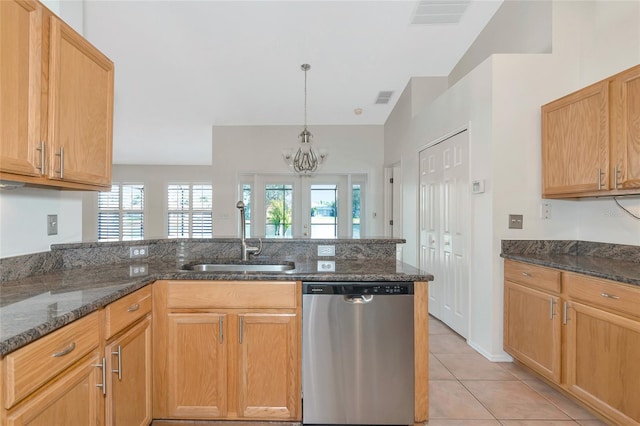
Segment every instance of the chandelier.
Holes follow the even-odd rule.
[[[307,126],[307,72],[310,68],[310,64],[302,64],[301,67],[305,74],[304,87],[304,127],[299,136],[299,141],[300,145],[297,151],[294,155],[292,150],[283,150],[283,156],[284,160],[296,172],[300,174],[309,174],[314,173],[323,162],[327,155],[325,151],[320,151],[316,154],[312,147],[312,135]]]

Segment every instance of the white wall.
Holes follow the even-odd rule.
[[[401,149],[404,193],[405,261],[417,264],[417,210],[418,152],[425,144],[470,123],[470,180],[486,179],[485,194],[471,195],[472,240],[470,274],[471,302],[469,343],[491,360],[508,359],[502,350],[502,320],[503,262],[499,256],[501,239],[575,239],[640,245],[640,221],[633,219],[615,207],[611,199],[594,199],[577,201],[559,200],[544,200],[552,205],[552,219],[543,221],[539,216],[541,198],[540,109],[541,105],[640,62],[640,3],[609,1],[593,2],[553,1],[553,53],[533,55],[495,55],[479,65],[434,101],[412,113],[411,132],[412,146]],[[524,230],[511,230],[506,227],[509,213],[524,214]],[[393,159],[399,154],[388,142],[394,136],[385,131],[385,155]],[[620,201],[640,213],[640,198],[630,198]],[[394,121],[401,122],[403,117],[394,117]]]
[[[166,236],[166,184],[171,183],[213,183],[213,217],[214,237],[238,236],[238,211],[235,206],[239,196],[238,189],[239,175],[245,173],[294,174],[282,158],[282,148],[297,148],[301,126],[228,126],[213,128],[212,153],[211,166],[117,165],[113,168],[113,182],[145,183],[145,238],[160,238]],[[309,130],[314,134],[314,149],[326,149],[329,155],[317,174],[368,174],[365,198],[365,233],[369,237],[382,235],[383,223],[382,193],[383,151],[383,126],[312,126]],[[85,195],[84,212],[84,240],[97,240],[97,194]],[[301,179],[315,179],[312,177],[305,177]]]
[[[48,190],[22,187],[10,190],[0,190],[0,258],[8,257],[44,251],[48,251],[51,244],[80,241],[82,237],[82,197],[80,193],[71,191]],[[47,218],[48,214],[58,214],[58,234],[54,236],[47,236]]]
[[[282,158],[282,148],[297,148],[298,144],[297,136],[302,130],[300,126],[215,126],[213,132],[214,203],[217,209],[214,215],[222,217],[218,225],[220,235],[237,235],[236,212],[235,206],[238,199],[237,185],[238,173],[293,173]],[[368,175],[366,198],[366,235],[370,237],[383,235],[383,193],[384,133],[383,126],[309,126],[313,136],[314,149],[327,149],[328,155],[318,174],[364,173]]]

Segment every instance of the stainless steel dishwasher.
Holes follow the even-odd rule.
[[[414,335],[413,282],[303,282],[303,424],[375,424],[412,425],[414,421]]]

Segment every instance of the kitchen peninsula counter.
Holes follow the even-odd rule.
[[[214,272],[208,273],[179,270],[185,259],[142,259],[136,262],[122,262],[110,264],[92,265],[55,270],[43,274],[24,277],[0,283],[0,358],[9,353],[51,332],[157,280],[243,280],[334,281],[431,281],[434,277],[430,274],[386,256],[386,258],[371,258],[335,259],[335,272],[318,271],[318,258],[287,259],[295,262],[295,269],[287,272]],[[394,244],[398,241],[388,240]]]

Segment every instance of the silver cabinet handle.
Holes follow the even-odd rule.
[[[532,276],[531,274],[526,272],[522,272],[522,275],[528,277],[532,277]]]
[[[554,308],[554,303],[553,298],[550,298],[549,307],[550,308],[549,319],[552,320],[554,316],[554,311],[553,306]]]
[[[239,343],[242,344],[243,342],[243,317],[240,317],[239,320]]]
[[[221,315],[219,318],[219,343],[222,344],[223,342],[224,337],[223,328],[224,319]]]
[[[598,175],[598,190],[602,190],[602,177],[603,173],[601,168],[599,168],[597,169]]]
[[[55,154],[55,155],[60,157],[60,168],[58,172],[60,176],[60,180],[64,178],[64,148],[62,147],[61,146],[59,154]]]
[[[612,295],[607,293],[601,293],[600,295],[603,297],[616,300],[619,299],[619,296]]]
[[[122,366],[121,359],[122,361],[121,352],[121,345],[118,345],[117,351],[112,352],[112,355],[117,355],[118,359],[117,365],[117,369],[113,370],[112,369],[112,373],[117,373],[118,375],[118,380],[122,381]]]
[[[35,167],[40,170],[41,174],[41,175],[45,175],[45,166],[46,162],[45,157],[46,159],[45,150],[45,144],[44,139],[42,142],[41,140],[40,148],[36,148],[36,150],[40,151],[40,158],[41,156],[40,163],[40,167]]]
[[[76,343],[74,342],[72,342],[72,343],[61,351],[53,354],[52,357],[61,357],[66,355],[72,352],[76,347]]]
[[[567,317],[568,311],[568,304],[565,300],[563,307],[563,324],[566,325],[568,320],[568,315]]]
[[[106,395],[106,359],[104,356],[102,359],[102,363],[100,364],[95,364],[94,367],[98,367],[102,369],[102,383],[98,384],[96,384],[96,387],[98,387],[102,388],[102,391],[103,395]]]
[[[137,311],[140,307],[141,306],[137,303],[135,304],[130,306],[127,310],[129,312],[133,312]]]

